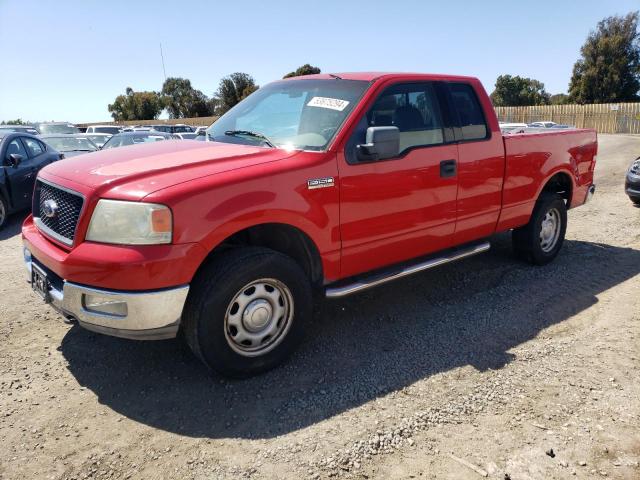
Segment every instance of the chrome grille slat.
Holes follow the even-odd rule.
[[[72,245],[74,238],[77,225],[84,201],[81,195],[38,179],[34,194],[33,211],[33,215],[36,220],[36,224],[43,232],[68,245]],[[57,214],[53,217],[47,217],[44,213],[44,203],[48,200],[54,200],[59,208]]]

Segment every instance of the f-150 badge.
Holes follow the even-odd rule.
[[[326,177],[322,178],[309,179],[307,182],[308,189],[314,189],[330,187],[334,186],[334,177]]]

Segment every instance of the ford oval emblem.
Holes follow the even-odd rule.
[[[58,213],[59,208],[58,205],[55,200],[49,199],[43,203],[43,212],[46,217],[51,218],[56,217]]]

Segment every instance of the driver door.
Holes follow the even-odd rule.
[[[377,97],[368,111],[360,120],[339,158],[341,204],[340,209],[342,249],[341,274],[346,277],[430,253],[450,246],[455,231],[457,185],[456,167],[458,156],[456,143],[447,143],[446,130],[436,86],[433,82],[395,84],[388,87]],[[397,126],[400,136],[400,154],[394,158],[364,162],[356,158],[356,145],[365,143],[366,129],[372,126]]]

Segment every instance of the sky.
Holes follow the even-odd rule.
[[[490,93],[499,74],[519,75],[541,80],[549,93],[566,93],[573,65],[589,32],[604,17],[640,9],[639,0],[489,1],[368,0],[206,1],[187,2],[156,0],[70,1],[0,0],[0,120],[9,120],[95,122],[111,120],[106,106],[129,86],[136,90],[160,90],[164,79],[160,50],[162,44],[166,75],[190,78],[192,85],[210,97],[215,92],[221,78],[233,72],[248,72],[261,86],[308,62],[325,72],[370,71],[404,71],[471,75],[479,78]]]

